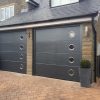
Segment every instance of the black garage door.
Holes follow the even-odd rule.
[[[25,30],[22,30],[18,31],[12,31],[0,32],[0,69],[2,70],[16,72],[22,73],[26,73],[26,34]]]
[[[79,69],[81,57],[81,39],[80,30],[80,26],[68,26],[70,27],[64,26],[66,27],[59,27],[47,28],[37,29],[36,32],[36,75],[38,75],[43,76],[56,78],[61,79],[75,81],[79,81]]]

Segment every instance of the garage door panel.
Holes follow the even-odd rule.
[[[46,42],[37,42],[38,46],[37,44],[36,51],[39,52],[49,52],[53,53],[56,52],[54,48],[56,48],[54,42],[44,43]],[[41,49],[42,47],[42,51]]]
[[[56,57],[54,53],[37,53],[36,55],[36,59],[37,63],[52,64],[56,64],[55,61],[56,61]]]
[[[64,54],[59,53],[61,54],[56,54],[56,65],[59,66],[68,66],[67,62],[66,64],[67,60],[68,54],[66,54],[62,53]]]
[[[26,54],[25,53],[13,52],[0,52],[0,60],[6,60],[15,61],[19,61],[26,62]]]
[[[64,39],[67,35],[66,34],[62,32],[64,28],[63,27],[61,28],[56,28],[58,29],[54,28],[47,28],[46,30],[46,27],[44,32],[44,29],[35,30],[38,32],[36,39],[37,39],[37,42],[48,42],[46,41],[50,42],[53,41],[51,42],[56,42],[56,41]],[[64,34],[65,37],[63,37],[60,33]],[[42,36],[45,35],[45,37]],[[49,30],[49,31],[48,32],[48,30]],[[64,32],[65,32],[65,31],[64,30]],[[50,34],[47,34],[48,33]],[[58,36],[58,37],[57,38],[57,36]],[[41,38],[40,39],[40,37],[41,37]]]
[[[78,73],[79,68],[77,67],[78,68],[70,67],[62,66],[50,65],[38,64],[36,68],[36,75],[39,75],[47,77],[55,78],[60,79],[74,81],[79,81],[79,71]]]
[[[26,41],[26,35],[24,30],[20,31],[11,31],[1,32],[0,35],[0,43],[13,43],[11,42],[16,43],[22,42],[22,43]],[[4,35],[5,34],[7,35]],[[13,37],[13,38],[12,39],[12,37]],[[5,40],[6,40],[6,41],[5,42]]]
[[[18,41],[13,40],[15,41],[11,40],[3,41],[2,39],[0,42],[1,44],[12,43],[12,42],[16,44],[16,43],[19,44],[17,43],[21,44],[19,43],[25,43],[26,40],[22,41],[21,42],[18,38]]]
[[[22,42],[20,39],[20,36],[19,39],[13,39],[15,38],[11,39],[13,38],[7,39],[3,38],[5,39],[2,38],[0,41],[0,43],[13,43],[11,42],[16,43],[23,43],[27,40],[25,39],[24,38]],[[11,37],[12,37],[12,36],[11,35]],[[6,40],[6,41],[5,42],[5,40]]]
[[[37,63],[50,64],[55,64],[59,66],[60,65],[64,66],[62,65],[69,66],[76,66],[74,67],[80,66],[79,58],[76,57],[79,57],[79,54],[74,54],[76,55],[72,54],[66,54],[62,53],[64,54],[60,53],[62,54],[56,54],[58,53],[54,54],[50,53],[52,54],[48,53],[37,53],[36,56],[37,54],[36,59]],[[72,62],[70,62],[70,58],[73,58],[75,60]],[[81,60],[81,57],[80,58]]]
[[[13,43],[6,43],[0,44],[0,51],[25,51],[26,50],[26,46],[24,44],[20,43],[15,43],[11,42]],[[22,49],[21,47],[22,45]]]
[[[61,65],[70,66],[74,66],[75,67],[80,66],[79,58],[78,57],[77,59],[78,55],[66,54],[57,54],[56,57],[56,65]],[[73,58],[74,60],[72,63],[70,60],[70,58]],[[80,57],[80,59],[81,59],[81,58]]]
[[[21,63],[23,62],[19,63],[21,62],[15,62],[7,61],[3,61],[1,62],[0,60],[0,64],[2,64],[1,70],[8,71],[17,72],[22,73],[26,73],[26,63]],[[23,66],[22,67],[22,65],[23,65]]]
[[[57,43],[55,44],[55,48],[57,53],[67,53],[75,51],[73,52],[76,53],[80,52],[79,48],[81,47],[79,42],[75,43],[75,40],[74,42],[70,41],[66,42],[68,41],[63,42],[61,45],[61,43]],[[69,49],[70,45],[73,45],[74,46],[74,50],[70,50],[70,47]]]
[[[12,43],[14,44],[9,43],[11,44],[8,43],[3,44],[0,44],[1,45],[0,50],[1,51],[16,51],[17,49],[17,48],[16,44]]]
[[[65,47],[66,46],[70,46],[68,45],[73,44],[77,47],[76,48],[80,47],[80,42],[81,44],[80,40],[75,40],[77,41],[71,40],[70,41],[66,41]]]
[[[79,77],[78,68],[80,67],[81,53],[81,41],[80,26],[74,26],[70,27],[65,26],[61,27],[57,27],[45,28],[37,29],[36,32],[36,74],[39,75],[44,76],[57,78],[64,79],[68,80],[79,81]],[[75,75],[74,76],[71,74],[75,73]],[[70,75],[67,74],[69,73]]]
[[[26,73],[26,46],[27,40],[26,42],[27,38],[26,40],[27,37],[26,36],[26,32],[25,30],[21,30],[17,31],[19,30],[15,30],[13,31],[6,31],[0,32],[0,69],[3,70],[15,72]]]

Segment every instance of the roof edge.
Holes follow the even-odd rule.
[[[59,18],[46,20],[39,21],[31,22],[19,23],[7,25],[1,25],[0,27],[8,27],[22,25],[31,24],[35,23],[33,24],[40,23],[49,22],[50,21],[51,22],[61,20],[68,20],[77,18],[81,18],[85,17],[83,18],[89,17],[93,17],[97,16],[99,12],[94,12],[96,13],[92,13],[80,16],[67,17],[66,19],[66,17],[62,18]],[[9,18],[8,20],[10,20]]]
[[[50,22],[51,21],[46,22],[36,23],[23,25],[11,26],[5,27],[1,27],[0,30],[1,31],[13,30],[20,29],[33,28],[44,27],[49,26],[60,25],[69,24],[73,24],[77,23],[75,24],[79,23],[90,22],[92,21],[92,17],[87,17],[83,18],[78,18],[72,19],[62,20]]]

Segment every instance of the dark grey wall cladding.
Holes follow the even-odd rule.
[[[99,10],[100,10],[100,0],[82,0],[78,3],[67,5],[57,7],[51,8],[50,7],[50,0],[38,0],[38,3],[41,5],[37,8],[32,10],[32,11],[20,14],[14,17],[13,17],[10,19],[0,23],[0,26],[11,25],[17,24],[21,24],[33,22],[33,23],[36,22],[45,21],[58,19],[67,18],[73,17],[82,16],[90,14],[95,13]]]

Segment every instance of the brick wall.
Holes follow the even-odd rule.
[[[32,74],[32,46],[33,48],[32,43],[32,29],[27,29],[27,74],[33,75]]]
[[[0,7],[6,7],[4,6],[14,5],[15,9],[15,15],[19,14],[23,8],[24,9],[27,8],[27,2],[26,4],[25,0],[0,0]]]
[[[83,30],[82,28],[83,32],[82,41],[82,59],[86,59],[90,61],[91,62],[92,72],[92,81],[94,81],[94,43],[93,32],[91,23],[85,23],[87,24],[83,24],[82,26]],[[86,27],[88,27],[88,31],[86,33]]]
[[[83,30],[82,28],[83,32],[82,41],[82,58],[85,59],[90,60],[92,63],[93,65],[94,61],[94,48],[93,50],[94,46],[93,43],[94,45],[93,33],[91,24],[87,23],[88,24],[83,24],[82,26]],[[86,32],[86,27],[88,27],[88,32]]]
[[[97,27],[97,42],[99,42],[100,44],[100,25],[98,26]]]

